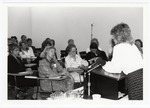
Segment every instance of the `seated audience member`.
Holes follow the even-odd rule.
[[[30,62],[30,59],[31,60],[35,60],[31,58],[34,58],[35,56],[31,47],[28,47],[26,43],[24,42],[22,42],[20,43],[21,47],[20,45],[21,48],[20,55],[22,59],[26,59],[27,61],[26,62]],[[29,60],[29,61],[28,61],[28,60]]]
[[[20,50],[19,51],[19,46],[15,44],[11,44],[10,47],[10,55],[8,57],[8,72],[11,73],[15,73],[22,72],[26,70],[24,64],[23,65],[19,54]]]
[[[68,41],[68,45],[69,45],[73,44],[74,46],[74,40],[73,39],[69,39]]]
[[[51,47],[51,43],[48,39],[47,41],[42,42],[44,43],[42,47],[42,51],[40,55],[41,58],[44,58],[45,56],[45,51],[47,47]]]
[[[35,46],[32,46],[32,40],[33,39],[29,38],[28,37],[27,42],[28,47],[31,47],[34,53],[35,53]]]
[[[75,45],[74,42],[74,40],[73,39],[69,39],[68,41],[68,45],[66,48],[66,57],[68,54],[68,46],[70,45],[73,44],[71,45]]]
[[[55,40],[53,39],[50,40],[51,46],[55,47]],[[57,54],[55,50],[55,55],[57,60]]]
[[[51,42],[50,41],[52,40],[50,38],[46,38],[42,43],[41,50],[43,51],[44,50],[46,45],[47,45],[47,42],[50,42],[50,46],[51,46]]]
[[[8,38],[8,47],[11,43],[12,45],[11,38]]]
[[[136,39],[135,42],[135,44],[143,56],[143,43],[140,39]]]
[[[68,55],[65,59],[65,64],[66,68],[70,73],[74,79],[76,81],[74,82],[79,82],[83,81],[83,76],[80,77],[80,73],[81,75],[83,71],[82,68],[84,66],[88,66],[88,62],[84,60],[82,60],[80,56],[76,54],[77,49],[75,45],[72,44],[68,46]]]
[[[21,41],[19,42],[19,46],[21,42],[27,43],[27,36],[26,35],[22,35],[21,37]]]
[[[102,51],[98,49],[98,45],[95,43],[91,43],[90,48],[90,53],[89,51],[86,55],[86,60],[91,62],[90,65],[92,62],[96,62],[96,59],[99,57],[106,61],[107,61],[107,57],[104,51]]]
[[[45,50],[46,48],[51,46],[50,39],[48,38],[46,38],[43,42],[41,46],[41,52],[40,53],[34,61],[37,65],[38,67],[39,65],[39,61],[43,59],[45,56]]]
[[[32,70],[29,68],[26,69],[22,61],[21,60],[19,53],[20,52],[19,47],[17,44],[11,44],[10,47],[10,55],[8,57],[8,73],[17,73],[26,71],[30,71],[32,75]],[[16,82],[17,80],[17,86],[20,87],[28,87],[35,86],[37,85],[36,80],[28,79],[27,79],[23,76],[17,76]],[[14,82],[15,80],[13,76],[9,76],[8,79],[8,83],[12,85],[14,85]],[[36,88],[34,92],[35,94],[36,90]]]
[[[8,38],[7,47],[8,45],[7,49],[8,48],[7,50],[9,51],[7,51],[9,55],[10,49],[10,45],[12,44],[11,39],[12,38]]]
[[[131,36],[131,31],[128,25],[124,23],[121,23],[113,27],[111,31],[111,36],[112,34],[116,45],[114,47],[113,52],[113,56],[111,61],[106,62],[106,64],[102,67],[105,71],[105,74],[109,76],[115,75],[112,73],[119,73],[124,72],[127,76],[127,80],[129,74],[135,71],[143,68],[143,60],[141,54],[138,49],[135,45]],[[127,86],[127,87],[129,91],[128,84]],[[140,92],[136,92],[134,93],[138,93]],[[119,77],[121,74],[118,76]],[[131,91],[131,88],[130,89]],[[129,98],[130,100],[130,97]]]
[[[94,38],[92,39],[90,45],[92,43],[96,43],[98,45],[98,49],[101,50],[100,46],[99,48],[99,43],[97,38]],[[87,48],[86,53],[90,52],[90,48]]]
[[[16,36],[11,36],[11,43],[13,44],[17,44],[18,46],[18,41]]]
[[[114,39],[111,39],[110,44],[111,44],[110,48],[108,52],[108,60],[111,61],[113,52],[113,49],[115,45]]]
[[[43,78],[47,78],[56,77],[63,75],[67,77],[66,78],[62,80],[56,80],[52,81],[52,86],[51,84],[51,80],[40,80],[40,86],[43,91],[47,91],[51,92],[52,91],[52,87],[53,85],[53,90],[56,91],[62,91],[67,92],[65,91],[72,90],[73,88],[74,82],[72,77],[71,76],[66,70],[62,68],[58,62],[55,57],[55,53],[56,49],[52,46],[51,47],[47,47],[45,50],[45,55],[43,59],[39,62],[39,69],[38,67],[39,72],[39,76]]]
[[[41,52],[40,57],[43,58],[44,57],[44,53],[46,48],[52,46],[54,47],[55,46],[55,42],[52,38],[49,42],[49,40],[45,41],[45,43],[43,47],[45,49]],[[55,56],[57,60],[57,55],[55,50]]]
[[[51,46],[54,46],[55,48],[55,40],[53,39],[50,40]]]

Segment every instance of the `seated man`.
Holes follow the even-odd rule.
[[[36,50],[35,46],[32,45],[32,40],[33,39],[29,38],[28,37],[27,42],[28,47],[31,47],[34,53],[35,53],[35,48]]]
[[[91,65],[93,61],[94,63],[98,57],[102,58],[103,60],[107,61],[107,57],[104,51],[102,51],[98,49],[98,45],[95,43],[91,43],[90,48],[90,52],[88,52],[86,56],[86,60],[89,61],[89,62]]]
[[[92,43],[96,43],[98,47],[99,50],[103,50],[99,47],[99,42],[97,38],[92,38],[91,43],[90,41],[90,45]],[[86,53],[90,52],[90,48],[89,47],[86,49]]]

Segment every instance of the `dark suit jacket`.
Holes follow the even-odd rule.
[[[26,70],[25,67],[20,58],[17,58],[17,60],[14,56],[10,55],[8,57],[8,73],[15,73],[22,72]]]
[[[10,55],[8,57],[8,73],[17,73],[26,71],[25,65],[23,64],[20,58],[17,58],[17,60],[14,56]],[[36,82],[36,80],[31,79],[27,79],[23,77],[25,76],[17,76],[17,80],[16,78],[17,82],[17,86],[20,87],[34,86],[37,85]],[[12,85],[15,85],[15,81],[13,76],[8,76],[8,83]]]
[[[97,50],[97,55],[96,55],[92,52],[91,51],[87,53],[86,58],[86,60],[89,60],[95,57],[100,57],[104,60],[107,61],[108,60],[106,55],[104,51]]]

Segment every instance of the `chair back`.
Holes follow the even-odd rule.
[[[128,94],[129,100],[143,100],[143,69],[138,69],[140,70],[137,70],[128,74],[126,79],[126,83],[128,91]]]
[[[67,56],[66,50],[62,50],[60,51],[61,57],[59,58],[62,58]]]
[[[82,59],[86,59],[86,51],[83,51],[79,52],[80,56]]]

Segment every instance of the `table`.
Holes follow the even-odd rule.
[[[51,96],[46,99],[48,100],[76,100],[80,99],[84,100],[83,97],[83,93],[84,89],[83,91],[84,87],[81,87],[70,91],[64,92],[66,93],[60,92],[55,92],[50,95]]]
[[[42,92],[45,93],[49,93],[54,92],[53,85],[52,81],[56,81],[57,79],[57,81],[62,80],[66,78],[67,78],[67,76],[61,75],[62,76],[52,77],[47,78],[43,77],[38,77],[38,75],[33,75],[35,74],[31,75],[25,76],[25,78],[32,79],[36,79],[37,81],[37,91],[36,95],[37,93],[36,97],[37,96],[39,95],[37,94]],[[40,80],[50,80],[51,84],[52,90],[51,92],[47,91],[41,91],[39,85],[40,87]],[[38,97],[35,98],[37,99]]]
[[[49,97],[45,100],[64,100],[62,101],[67,100],[65,101],[72,100],[83,101],[87,101],[87,99],[85,99],[83,95],[84,95],[84,87],[83,86],[76,89],[69,91],[70,92],[75,93],[75,95],[69,96],[70,97],[66,96],[66,92],[64,93],[60,93],[60,96],[56,96],[56,98],[52,97]],[[94,100],[96,99],[92,99],[88,102],[97,101],[109,101],[107,102],[112,101],[116,101],[111,99],[101,97],[101,98]],[[128,96],[126,96],[120,99],[118,100],[121,101],[128,100]],[[119,97],[122,97],[124,94],[120,92],[118,94]]]
[[[28,63],[30,64],[25,64],[25,66],[30,68],[37,65],[38,64],[32,63]]]

